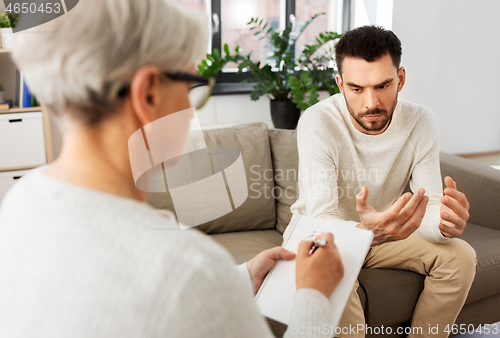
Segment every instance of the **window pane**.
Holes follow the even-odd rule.
[[[296,0],[296,28],[298,29],[309,19],[316,14],[321,13],[326,13],[316,18],[314,22],[309,25],[299,38],[296,44],[296,56],[299,58],[305,45],[314,43],[314,38],[324,31],[337,31],[337,2],[343,0]]]
[[[251,18],[257,17],[269,23],[267,27],[271,26],[276,29],[279,29],[280,13],[280,0],[221,0],[221,36],[222,46],[227,43],[232,53],[237,45],[240,45],[240,54],[245,55],[252,51],[252,60],[264,63],[269,52],[265,47],[266,43],[266,39],[259,40],[259,36],[254,36],[255,30],[250,31],[247,25]],[[223,71],[236,71],[236,66],[233,64],[227,64]]]

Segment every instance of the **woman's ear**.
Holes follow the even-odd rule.
[[[135,74],[132,80],[130,88],[130,95],[131,105],[136,116],[142,126],[152,122],[158,118],[161,105],[161,72],[156,66],[143,66]]]

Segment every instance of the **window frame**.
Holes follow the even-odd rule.
[[[255,84],[250,82],[244,83],[240,82],[249,79],[252,75],[248,73],[221,72],[216,77],[217,82],[211,95],[247,94],[252,92]],[[221,10],[221,0],[210,0],[211,11],[210,13],[212,30],[211,43],[211,52],[216,48],[220,51],[222,51],[222,43]],[[351,19],[352,7],[351,0],[338,0],[342,2],[342,34],[351,28]],[[285,27],[289,27],[291,24],[290,20],[291,16],[296,14],[296,0],[282,0],[285,4]]]

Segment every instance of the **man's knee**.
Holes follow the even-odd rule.
[[[451,270],[454,278],[459,280],[465,284],[470,286],[475,276],[476,266],[477,263],[475,250],[466,242],[458,238],[452,240],[445,244],[448,252],[445,255],[443,265],[446,265],[446,270]]]

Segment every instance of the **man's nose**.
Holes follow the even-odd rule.
[[[380,103],[377,95],[374,91],[370,90],[369,89],[366,93],[365,106],[366,109],[371,110],[378,108]]]

